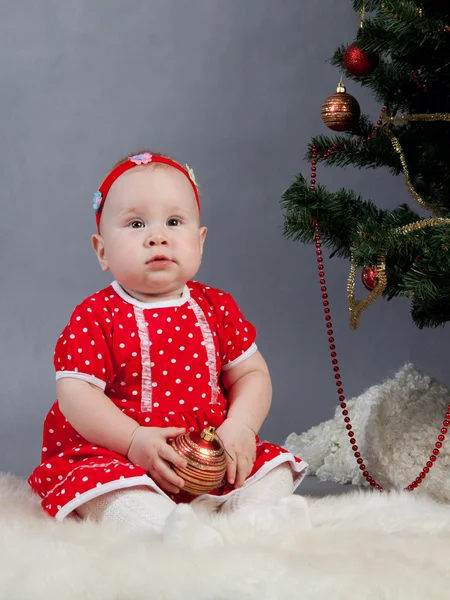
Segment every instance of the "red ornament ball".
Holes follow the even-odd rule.
[[[373,73],[378,64],[378,58],[375,54],[370,54],[360,49],[354,42],[345,50],[343,63],[348,72],[355,76],[367,76]]]
[[[326,126],[335,131],[341,132],[346,131],[351,131],[358,123],[361,113],[359,104],[354,97],[346,93],[346,89],[341,81],[337,88],[337,92],[326,99],[323,104],[321,110],[322,119]]]
[[[371,291],[375,288],[377,281],[377,270],[375,266],[370,267],[365,267],[362,272],[362,282],[367,290]]]

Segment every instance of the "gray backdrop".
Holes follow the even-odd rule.
[[[309,171],[302,158],[311,135],[328,132],[320,120],[320,103],[335,90],[339,75],[326,61],[340,44],[352,41],[358,25],[350,1],[254,0],[22,0],[14,3],[1,0],[0,39],[0,165],[2,191],[1,250],[1,383],[0,469],[26,475],[39,461],[42,420],[54,396],[53,346],[76,303],[111,280],[99,268],[89,242],[94,225],[90,199],[104,173],[118,157],[146,146],[169,153],[192,165],[201,185],[204,221],[209,228],[205,258],[198,279],[233,293],[241,307],[259,329],[259,346],[271,369],[275,389],[273,409],[262,432],[279,444],[292,431],[300,432],[330,416],[337,399],[329,358],[313,247],[283,240],[279,198],[298,170]],[[335,259],[326,265],[339,356],[348,397],[391,375],[408,360],[445,383],[450,383],[448,364],[449,329],[418,331],[410,321],[407,301],[377,302],[364,315],[358,332],[349,331],[346,300],[347,262]],[[392,179],[384,169],[373,172],[319,168],[319,181],[335,189],[345,184],[387,208],[409,199],[402,178]],[[364,111],[376,118],[380,111],[368,93],[350,84]]]

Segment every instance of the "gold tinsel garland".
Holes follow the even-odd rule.
[[[362,312],[373,302],[382,295],[387,286],[386,265],[386,252],[382,253],[377,261],[377,282],[373,290],[361,302],[355,299],[355,277],[356,271],[355,248],[351,248],[351,267],[347,285],[347,296],[350,315],[350,325],[353,330],[357,328]],[[424,208],[435,214],[440,214],[437,206],[427,204],[415,190],[411,182],[403,149],[399,141],[389,128],[382,129],[390,139],[394,149],[399,154],[408,190],[412,197]],[[382,118],[395,125],[403,125],[410,122],[450,121],[450,113],[420,114],[405,115],[398,117],[391,117],[383,113]],[[435,218],[421,220],[395,229],[392,234],[400,236],[429,227],[433,227],[445,225],[450,225],[450,218],[435,217]]]
[[[427,204],[417,192],[413,186],[411,182],[408,168],[403,150],[397,137],[393,134],[391,130],[386,128],[384,132],[389,138],[392,144],[394,149],[399,155],[402,166],[406,184],[409,192],[412,197],[417,201],[420,206],[426,210],[428,210],[434,214],[439,214],[439,208],[434,205]]]
[[[374,288],[364,300],[360,301],[356,301],[354,292],[355,286],[355,282],[356,266],[354,258],[354,249],[352,249],[351,268],[347,285],[347,292],[350,315],[350,325],[353,330],[357,328],[361,314],[365,309],[383,293],[387,285],[386,268],[386,253],[382,254],[378,259],[376,267],[377,269],[377,282]],[[415,222],[395,229],[393,234],[398,236],[403,235],[429,227],[433,227],[443,225],[450,225],[450,218],[444,218],[438,217]]]

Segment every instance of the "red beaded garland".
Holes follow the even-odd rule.
[[[354,456],[365,480],[378,491],[383,492],[384,488],[375,481],[367,468],[359,451],[345,400],[340,371],[338,364],[334,335],[332,328],[329,304],[321,246],[322,246],[318,221],[314,218],[315,242],[317,259],[325,317],[330,353],[332,360],[333,370],[338,390],[340,405]],[[412,491],[417,488],[423,481],[433,466],[439,454],[450,424],[450,405],[449,405],[437,440],[428,461],[419,474],[404,490]],[[316,181],[317,148],[313,145],[312,150],[310,190],[315,191]],[[323,156],[324,160],[328,158],[332,152],[339,151],[345,142],[341,142],[327,149]],[[371,135],[359,142],[366,143],[375,137],[377,127],[375,127]],[[377,123],[378,127],[382,125],[381,115]],[[382,112],[386,112],[386,106],[383,106]]]

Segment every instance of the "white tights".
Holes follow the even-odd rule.
[[[168,516],[172,512],[176,505],[172,500],[146,487],[136,487],[111,492],[98,497],[85,503],[77,509],[77,513],[83,518],[90,518],[98,522],[107,522],[116,524],[123,527],[129,531],[152,532],[160,533]],[[238,490],[227,500],[222,505],[219,511],[231,514],[251,504],[272,503],[291,494],[294,488],[292,470],[285,462],[254,483]]]
[[[221,512],[234,513],[250,505],[265,504],[272,504],[283,498],[292,494],[294,489],[293,473],[289,464],[283,463],[271,471],[266,475],[252,484],[238,490],[221,506]]]
[[[139,487],[117,490],[100,496],[89,501],[77,508],[77,513],[83,518],[90,518],[100,523],[114,523],[130,531],[146,533],[150,531],[160,533],[168,516],[177,505],[167,497],[146,487]]]

